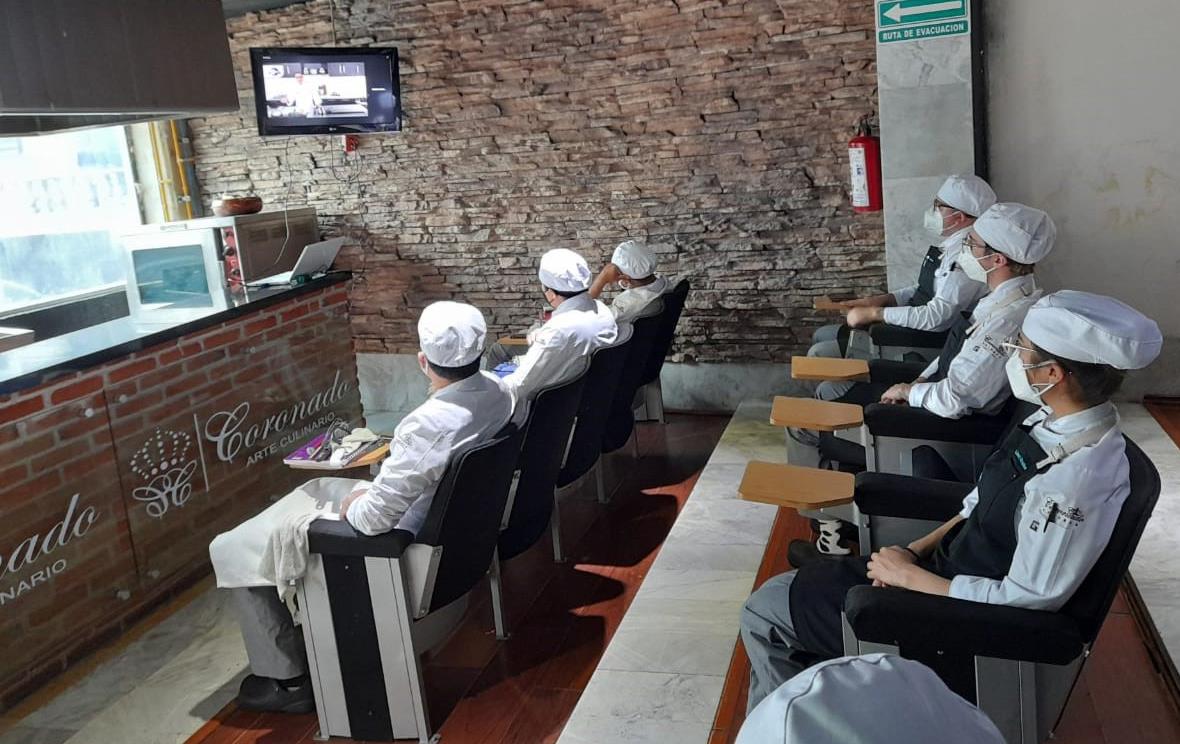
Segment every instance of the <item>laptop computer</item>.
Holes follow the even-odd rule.
[[[291,271],[283,272],[266,277],[256,282],[250,283],[249,286],[254,287],[288,284],[298,277],[327,273],[345,240],[342,236],[315,243],[308,244],[302,251],[297,261]]]

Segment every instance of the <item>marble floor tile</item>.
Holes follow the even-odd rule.
[[[754,577],[747,571],[724,571],[701,569],[670,569],[655,567],[645,577],[638,596],[646,598],[731,601],[744,601],[752,591]]]
[[[760,566],[765,546],[753,545],[697,545],[666,542],[662,547],[653,568],[666,570],[683,569],[702,569],[722,571],[747,571],[752,578]]]
[[[724,682],[723,677],[714,676],[607,670],[599,669],[585,690],[572,718],[583,716],[602,719],[609,718],[633,722],[646,721],[665,723],[691,723],[711,726]]]
[[[680,722],[669,722],[638,719],[630,720],[608,717],[581,716],[571,719],[558,740],[558,744],[673,744],[708,744],[711,730],[711,724]]]
[[[27,725],[18,725],[0,734],[0,744],[64,744],[76,733],[74,729],[52,728],[45,728]]]
[[[623,636],[612,642],[598,665],[598,669],[625,671],[641,671],[681,674],[725,676],[737,639],[737,633],[732,631],[719,634],[683,632],[666,628],[649,630],[631,628]]]
[[[737,638],[740,613],[745,599],[730,600],[670,599],[644,596],[641,592],[635,599],[624,616],[619,629],[620,634],[635,631],[673,631],[686,633],[727,634]]]

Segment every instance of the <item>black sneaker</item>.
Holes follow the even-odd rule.
[[[239,689],[238,703],[241,708],[248,710],[266,712],[297,713],[303,714],[315,712],[315,704],[310,681],[305,675],[294,685],[271,678],[249,674],[243,681]]]
[[[819,552],[814,543],[803,540],[792,540],[788,546],[787,557],[789,562],[793,568],[797,569],[801,568],[805,565],[825,558],[826,556]]]

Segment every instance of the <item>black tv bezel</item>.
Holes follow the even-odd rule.
[[[387,133],[401,131],[403,114],[399,75],[400,60],[397,47],[251,47],[250,53],[255,110],[259,136],[263,137],[282,136]],[[295,55],[316,55],[328,57],[341,57],[363,55],[384,55],[389,62],[393,92],[395,99],[395,121],[390,124],[358,123],[340,124],[321,124],[277,127],[271,124],[266,111],[265,87],[262,70],[262,56],[275,53]]]

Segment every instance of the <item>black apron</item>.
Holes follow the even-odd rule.
[[[960,574],[999,579],[1007,574],[1016,548],[1016,516],[1027,481],[1051,467],[1051,463],[1038,470],[1037,466],[1047,455],[1024,427],[1017,427],[987,459],[978,483],[979,500],[971,515],[944,536],[931,558],[920,561],[922,567],[948,579]],[[798,570],[790,589],[790,610],[796,636],[806,651],[828,658],[840,657],[844,652],[840,617],[847,591],[853,587],[872,583],[867,576],[867,556],[819,559]]]
[[[917,288],[908,302],[908,307],[918,307],[923,306],[930,302],[935,295],[935,283],[936,273],[941,263],[943,251],[941,247],[931,245],[923,261],[920,271]]]

